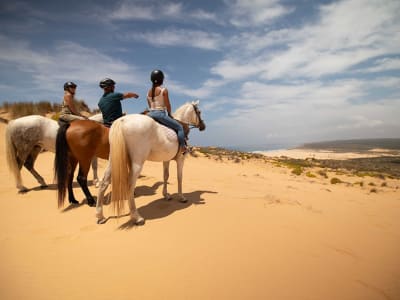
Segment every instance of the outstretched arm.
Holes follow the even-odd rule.
[[[130,98],[137,98],[140,96],[135,93],[132,92],[128,92],[123,94],[123,99]]]

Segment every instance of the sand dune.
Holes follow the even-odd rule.
[[[199,156],[187,158],[184,171],[184,192],[189,200],[185,205],[174,199],[168,202],[162,199],[162,167],[160,163],[147,162],[138,183],[136,203],[147,224],[140,227],[130,227],[129,217],[112,218],[104,225],[96,225],[95,209],[84,205],[57,209],[55,186],[51,184],[53,176],[52,171],[53,153],[43,153],[38,157],[37,168],[51,186],[42,191],[31,175],[23,171],[24,184],[31,189],[27,194],[18,194],[5,163],[4,147],[0,147],[0,188],[0,255],[1,261],[0,282],[0,299],[258,299],[400,299],[400,180],[367,177],[362,179],[338,174],[327,174],[341,178],[345,183],[332,185],[327,178],[292,174],[289,169],[258,160],[243,161],[238,163]],[[176,171],[172,163],[169,189],[172,194],[177,192]],[[76,185],[75,190],[78,200],[83,201],[83,194]],[[0,124],[0,138],[4,141],[4,124]],[[101,175],[105,166],[105,160],[99,163]],[[365,181],[363,186],[350,184],[361,180]],[[105,210],[107,216],[113,215],[108,205]],[[97,190],[93,185],[89,187],[95,196]],[[371,192],[372,183],[377,192]]]

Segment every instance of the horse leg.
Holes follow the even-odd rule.
[[[87,185],[87,176],[90,166],[90,161],[88,162],[84,162],[79,164],[79,169],[78,173],[77,180],[81,187],[81,188],[85,195],[89,206],[95,206],[96,202],[90,192]]]
[[[97,157],[94,157],[92,160],[91,165],[92,163],[93,177],[93,183],[98,189],[99,185],[98,172],[97,173],[98,169],[98,161]]]
[[[16,180],[16,186],[18,190],[18,193],[22,194],[28,192],[28,188],[24,186],[22,182],[21,171],[23,165],[25,160],[18,157],[16,157],[17,167],[17,171],[16,169],[17,175],[15,176]]]
[[[77,164],[77,160],[70,157],[70,162],[68,170],[67,179],[68,177],[68,193],[69,203],[74,204],[79,204],[74,195],[72,185],[73,181],[73,177],[75,169]]]
[[[104,216],[103,212],[103,208],[104,196],[105,192],[111,181],[111,167],[109,162],[105,171],[103,178],[100,183],[99,186],[97,201],[96,206],[96,211],[97,223],[100,224],[104,224],[107,220]]]
[[[136,184],[137,179],[139,176],[143,166],[143,162],[141,163],[134,163],[132,164],[132,168],[133,172],[132,173],[132,177],[130,181],[131,183],[131,189],[132,193],[130,198],[128,202],[129,202],[129,206],[130,210],[131,220],[135,222],[136,225],[144,225],[145,221],[145,220],[139,213],[136,207],[135,203],[135,199],[134,191]]]
[[[169,169],[170,161],[164,161],[163,164],[163,180],[164,178],[163,187],[163,195],[166,201],[167,200],[171,200],[172,196],[168,193],[167,188],[169,176]]]
[[[41,186],[41,188],[45,188],[48,187],[48,186],[41,175],[34,169],[34,164],[41,150],[42,150],[41,147],[37,146],[35,147],[34,147],[32,151],[28,156],[25,162],[24,161],[24,166],[35,178]]]
[[[186,197],[183,195],[182,190],[183,169],[184,161],[184,156],[182,155],[176,159],[177,167],[178,188],[178,190],[179,201],[186,204],[187,200]]]

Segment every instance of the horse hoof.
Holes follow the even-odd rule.
[[[105,224],[107,220],[107,219],[103,217],[103,218],[97,220],[97,224],[101,225],[99,224]]]
[[[143,218],[140,219],[135,222],[135,223],[137,226],[141,226],[145,224],[145,219]]]
[[[95,207],[96,206],[96,202],[92,200],[93,201],[88,201],[88,205],[91,207]]]
[[[167,201],[170,201],[172,199],[171,195],[167,193],[168,194],[164,195],[164,199]]]
[[[189,200],[185,198],[181,198],[180,200],[179,198],[179,202],[183,203],[187,203],[188,201]]]
[[[28,192],[28,189],[26,188],[22,189],[21,189],[17,192],[20,194],[24,194]]]
[[[69,200],[70,204],[74,204],[78,205],[79,203],[77,200],[73,199],[74,200]]]

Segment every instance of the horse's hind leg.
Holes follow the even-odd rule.
[[[74,195],[72,185],[73,181],[73,177],[77,162],[76,160],[70,157],[70,163],[69,165],[67,179],[68,177],[68,193],[69,203],[74,204],[79,204]]]
[[[184,160],[184,156],[183,155],[176,159],[177,167],[178,188],[179,201],[183,203],[186,203],[187,201],[186,197],[183,195],[182,190],[183,171]]]
[[[21,171],[22,167],[24,163],[25,159],[19,158],[21,157],[16,157],[17,167],[18,168],[16,171],[17,174],[15,175],[16,181],[16,186],[18,190],[19,191],[17,192],[22,194],[28,192],[28,188],[24,186],[22,182]]]
[[[137,163],[133,163],[132,167],[133,173],[130,182],[132,182],[130,191],[131,190],[132,191],[131,196],[129,200],[129,205],[131,218],[135,223],[137,225],[144,225],[145,221],[145,220],[139,213],[136,207],[134,196],[135,198],[134,192],[135,186],[136,188],[136,183],[137,179],[139,176],[143,166],[143,162],[138,164]]]
[[[86,163],[80,163],[79,170],[77,178],[78,183],[80,184],[81,188],[85,195],[89,206],[95,206],[96,202],[90,192],[88,188],[87,181],[87,176],[90,166],[90,161]]]
[[[102,180],[99,185],[98,195],[97,200],[96,207],[96,211],[97,223],[100,224],[104,224],[107,220],[104,216],[103,212],[103,208],[104,196],[105,192],[111,181],[111,167],[109,162],[106,169]]]
[[[171,195],[168,193],[167,188],[169,176],[169,169],[170,161],[164,161],[163,164],[163,175],[164,179],[163,186],[163,195],[166,201],[167,200],[171,200]]]
[[[41,175],[34,169],[34,164],[41,150],[41,147],[37,146],[35,147],[34,147],[32,151],[28,156],[25,162],[24,161],[24,166],[35,178],[39,183],[41,186],[41,188],[45,188],[48,187],[45,181]]]
[[[99,187],[98,170],[98,159],[99,158],[95,157],[92,159],[91,166],[92,164],[93,176],[93,184],[97,187]]]

